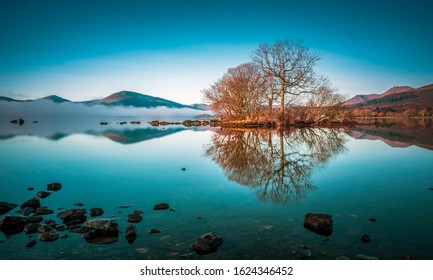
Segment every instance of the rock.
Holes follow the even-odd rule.
[[[58,183],[57,182],[53,183],[47,184],[47,190],[52,191],[59,191],[62,187],[61,183]]]
[[[429,190],[433,191],[433,188],[429,188]]]
[[[35,209],[39,208],[41,206],[40,201],[38,197],[34,197],[30,199],[21,204],[20,207],[22,209],[28,207]]]
[[[203,220],[203,218],[199,216],[195,218],[198,220]]]
[[[16,211],[16,213],[21,214],[25,216],[31,215],[30,214],[35,212],[35,209],[28,207],[24,207],[26,208],[23,208],[19,210]]]
[[[53,210],[46,208],[45,208],[40,207],[36,209],[36,214],[39,215],[44,215],[53,214],[54,212]]]
[[[155,120],[148,123],[151,125],[154,126],[159,126],[159,121]]]
[[[158,203],[160,204],[156,204],[153,208],[153,210],[166,210],[170,208],[169,205],[170,204],[164,203]]]
[[[135,226],[131,224],[128,224],[125,234],[125,237],[127,241],[129,244],[133,244],[137,238],[138,232]]]
[[[23,230],[26,234],[32,234],[37,232],[39,227],[42,226],[38,223],[32,223],[34,224],[29,224],[24,227]]]
[[[311,257],[311,253],[310,249],[306,249],[303,248],[296,250],[291,253],[298,259],[307,259]]]
[[[32,187],[27,188],[28,191],[33,191],[35,189]]]
[[[63,225],[55,225],[56,226],[54,228],[58,231],[64,231],[65,230],[65,226]]]
[[[37,241],[36,240],[32,240],[26,244],[25,245],[26,248],[30,248],[37,244]]]
[[[74,225],[70,225],[72,226],[68,226],[67,228],[69,232],[78,233],[87,233],[89,232],[89,228],[83,227],[84,226]]]
[[[59,237],[62,239],[65,239],[69,237],[69,235],[65,234]]]
[[[43,217],[37,216],[28,216],[30,217],[25,217],[27,223],[39,223],[43,221]]]
[[[331,215],[325,214],[317,214],[309,213],[305,215],[304,220],[304,227],[309,230],[317,234],[325,236],[329,236],[332,234],[333,226],[333,220]]]
[[[50,231],[46,231],[48,232],[43,232],[39,234],[38,239],[41,241],[48,242],[57,240],[59,237],[59,236],[56,232]]]
[[[6,214],[6,213],[15,208],[19,205],[18,204],[5,202],[3,201],[1,201],[0,204],[0,215]]]
[[[175,212],[177,211],[173,208],[170,208],[169,211],[171,212]]]
[[[186,168],[181,168],[182,171],[186,171]]]
[[[20,118],[18,121],[18,123],[20,126],[24,124],[24,120]]]
[[[53,227],[55,227],[57,225],[56,221],[52,219],[49,219],[45,221],[45,224],[49,225]]]
[[[372,222],[376,222],[377,221],[376,218],[370,217],[372,218],[368,218],[368,221]]]
[[[145,247],[141,248],[136,249],[137,252],[141,254],[145,254],[148,253],[148,249]]]
[[[260,228],[264,231],[273,231],[273,226],[271,225],[264,225]]]
[[[108,122],[100,122],[100,125],[108,125]]]
[[[46,226],[42,226],[38,227],[37,231],[40,233],[48,232],[53,231],[53,228],[49,225],[44,225]]]
[[[335,259],[337,260],[350,260],[348,257],[344,256],[340,256]]]
[[[76,203],[73,205],[80,207],[84,206],[84,204],[82,203]]]
[[[157,234],[163,232],[161,230],[152,228],[151,230],[150,228],[149,232],[148,230],[149,234]]]
[[[365,243],[367,243],[371,241],[371,237],[366,234],[364,234],[360,239]]]
[[[84,227],[89,229],[88,233],[83,234],[83,238],[89,243],[96,244],[108,244],[112,243],[117,242],[118,238],[119,229],[118,228],[118,224],[117,220],[113,219],[96,219],[94,220],[90,220],[85,223]]]
[[[63,223],[67,225],[79,224],[84,223],[87,219],[88,218],[84,215],[87,213],[86,209],[80,209],[72,209],[64,211],[58,213],[57,216],[58,217],[63,220]]]
[[[141,215],[134,213],[133,214],[129,214],[127,217],[127,221],[131,223],[138,223],[143,219]]]
[[[144,213],[144,211],[142,210],[134,210],[133,213],[135,214],[139,214],[140,215]]]
[[[379,259],[373,256],[369,256],[362,254],[357,254],[356,257],[357,259],[362,260],[377,260]]]
[[[121,205],[117,207],[123,209],[133,207],[130,205]]]
[[[36,195],[40,198],[45,198],[51,195],[51,192],[39,191]]]
[[[28,224],[27,217],[13,216],[6,216],[1,218],[0,219],[0,231],[7,235],[14,235],[19,233],[23,231],[24,227]]]
[[[10,123],[15,124],[19,123],[18,122],[18,120],[11,120]]]
[[[93,217],[102,216],[104,212],[102,208],[92,208],[91,207],[90,212],[91,217]]]
[[[197,238],[196,242],[192,245],[192,249],[196,251],[199,254],[206,254],[211,253],[216,251],[218,247],[222,244],[223,240],[223,239],[219,237],[213,232],[209,232]]]
[[[141,123],[140,121],[132,121],[129,123],[133,124],[137,124],[137,125]]]

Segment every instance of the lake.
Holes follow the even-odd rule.
[[[378,122],[349,129],[307,128],[294,128],[284,131],[270,130],[223,129],[210,127],[150,126],[147,119],[139,119],[140,124],[129,124],[137,118],[104,120],[109,125],[100,125],[100,119],[37,119],[37,124],[28,119],[22,126],[9,123],[9,119],[0,119],[0,201],[18,204],[19,206],[0,216],[23,216],[15,213],[23,202],[35,196],[38,191],[47,191],[47,183],[59,182],[63,187],[40,202],[55,213],[42,216],[45,222],[51,218],[57,225],[63,222],[56,214],[69,209],[87,209],[86,219],[108,218],[117,220],[120,232],[117,241],[109,244],[88,243],[79,232],[59,231],[61,238],[50,242],[39,241],[38,234],[0,232],[0,259],[81,259],[284,259],[303,258],[332,260],[342,256],[352,259],[362,258],[359,254],[380,259],[433,259],[433,171],[433,131],[431,121],[409,120],[400,123]],[[332,214],[333,226],[331,234],[322,235],[303,227],[306,213]],[[190,248],[198,237],[209,232],[213,232],[224,241],[215,251],[208,254],[198,254]],[[134,224],[138,232],[137,238],[130,243],[125,237],[128,215],[142,209],[142,221]],[[100,217],[90,218],[89,208],[101,207],[105,213]],[[168,210],[153,210],[154,205],[162,202],[170,204]],[[30,249],[24,246],[31,240],[38,240]],[[150,234],[149,229],[157,229],[162,232]],[[360,240],[366,234],[369,240]],[[129,122],[120,126],[119,121]]]

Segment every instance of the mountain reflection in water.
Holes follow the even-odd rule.
[[[253,188],[261,201],[271,201],[276,204],[285,204],[295,202],[305,198],[309,192],[315,189],[310,179],[313,171],[321,168],[335,155],[339,154],[345,150],[345,141],[344,134],[334,129],[317,128],[307,129],[275,130],[266,130],[222,129],[212,136],[212,143],[205,148],[205,156],[210,158],[221,166],[229,180]]]

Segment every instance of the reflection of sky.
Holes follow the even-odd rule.
[[[286,38],[303,40],[307,45],[323,54],[324,58],[319,66],[320,71],[331,78],[341,91],[351,95],[359,93],[382,92],[392,86],[406,84],[415,87],[431,83],[433,58],[431,52],[433,42],[430,33],[432,2],[423,0],[409,1],[393,1],[391,5],[386,1],[297,1],[277,0],[271,5],[266,1],[199,1],[191,0],[147,1],[129,0],[65,1],[43,0],[39,1],[3,1],[0,11],[0,37],[5,38],[0,47],[0,95],[9,95],[17,97],[39,97],[50,94],[57,94],[73,100],[80,100],[101,97],[120,90],[133,90],[185,103],[199,102],[201,98],[200,90],[219,78],[227,68],[248,60],[251,52],[260,43]]]

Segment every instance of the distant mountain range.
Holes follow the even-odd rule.
[[[433,107],[433,83],[416,89],[408,86],[396,86],[381,94],[375,94],[357,95],[343,103],[346,107],[353,108],[361,107],[366,108],[385,108],[387,107],[403,109],[410,108],[429,108]]]
[[[63,103],[67,102],[70,103],[83,104],[91,106],[97,105],[114,106],[130,106],[140,108],[152,108],[162,106],[170,108],[186,108],[200,110],[206,110],[206,104],[200,104],[186,105],[182,104],[169,100],[152,96],[130,91],[121,91],[110,95],[104,98],[86,101],[74,102],[56,95],[52,95],[44,97],[39,99],[31,100],[18,100],[4,96],[0,96],[0,101],[13,102],[34,102],[44,100],[49,100],[55,103]]]

